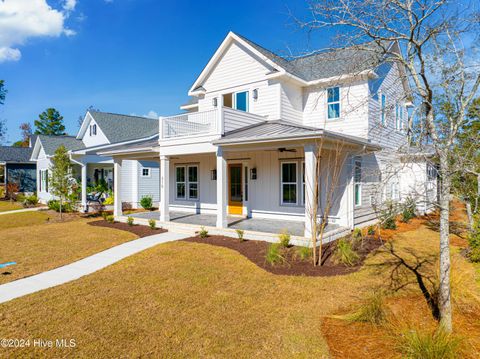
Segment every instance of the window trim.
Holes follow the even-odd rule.
[[[174,174],[175,176],[175,200],[186,201],[191,201],[198,202],[200,199],[200,168],[199,164],[177,164],[174,166],[175,170]],[[197,169],[197,182],[189,181],[189,168],[196,167]],[[180,182],[177,181],[177,168],[184,168],[185,172],[185,180]],[[177,184],[182,182],[185,186],[185,197],[178,197]],[[197,184],[197,198],[190,197],[190,184]]]
[[[242,90],[233,92],[233,109],[238,110],[236,111],[249,112],[250,110],[250,90],[248,89],[244,90]],[[241,94],[239,93],[246,93],[246,110],[239,110],[237,107],[237,94]]]
[[[331,86],[333,87],[328,87],[326,90],[326,117],[327,121],[332,121],[339,120],[342,118],[341,113],[342,109],[341,98],[341,87],[339,86]],[[335,101],[329,102],[328,94],[328,90],[338,88],[338,101]],[[338,117],[334,117],[330,118],[329,115],[329,105],[335,105],[333,104],[338,104],[339,106]]]
[[[362,200],[363,189],[362,188],[362,168],[363,162],[361,157],[357,156],[358,157],[354,157],[353,170],[354,195],[354,207],[358,207],[362,206],[363,201]],[[358,182],[357,179],[357,163],[361,164],[360,165],[359,167],[360,169],[360,178]],[[359,194],[358,203],[357,201],[357,187],[359,190]]]
[[[294,161],[286,159],[281,161],[280,164],[280,205],[283,206],[297,206],[300,204],[298,203],[299,197],[299,183],[298,172],[299,170],[298,161]],[[283,188],[284,184],[295,184],[296,189],[296,193],[295,202],[296,203],[284,202],[284,196],[283,198],[284,193]],[[283,165],[285,164],[294,164],[295,166],[295,182],[283,182]]]
[[[142,167],[142,170],[141,177],[151,177],[151,168],[147,167]],[[147,171],[147,173],[145,176],[144,171]]]
[[[380,114],[381,124],[386,127],[387,126],[386,115],[386,109],[387,97],[384,93],[380,93]]]

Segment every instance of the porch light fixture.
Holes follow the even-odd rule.
[[[215,169],[211,170],[211,179],[212,181],[216,181],[217,179],[217,171],[218,170]]]
[[[216,108],[218,104],[218,100],[217,97],[213,97],[215,98],[212,98],[212,103],[213,107],[214,107]]]
[[[256,180],[257,178],[257,170],[256,168],[252,168],[250,171],[250,176],[251,180]]]
[[[258,89],[254,89],[253,92],[253,99],[256,101],[258,98]]]

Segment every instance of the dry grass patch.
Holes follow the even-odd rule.
[[[0,271],[0,284],[55,268],[83,258],[127,241],[137,238],[134,234],[122,231],[105,228],[93,227],[87,224],[88,220],[79,219],[62,222],[45,222],[51,214],[46,212],[27,212],[15,214],[0,216],[0,222],[2,226],[0,230],[0,263],[14,261],[16,265],[7,267]]]
[[[5,200],[0,200],[0,212],[10,211],[20,209],[24,208],[23,207],[21,204],[17,202],[13,202]]]

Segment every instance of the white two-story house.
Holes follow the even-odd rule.
[[[115,146],[99,154],[112,157],[119,171],[129,159],[160,161],[160,205],[158,219],[165,223],[171,220],[170,212],[204,215],[205,223],[226,229],[237,217],[278,221],[278,231],[293,222],[302,227],[301,236],[310,237],[312,208],[318,205],[320,215],[329,207],[328,223],[347,230],[376,221],[374,204],[387,198],[399,201],[417,192],[425,183],[427,160],[418,157],[413,161],[402,155],[403,148],[408,148],[406,128],[410,95],[404,71],[398,64],[382,57],[378,47],[373,44],[287,60],[230,31],[188,92],[190,100],[182,107],[184,114],[159,118],[159,140],[146,139],[135,144]],[[129,184],[116,180],[115,196],[120,196]],[[115,215],[121,217],[121,198],[116,198]],[[320,188],[319,203],[315,203],[315,184]],[[435,198],[422,198],[425,208]],[[407,176],[409,181],[403,181],[402,176]],[[211,223],[205,218],[215,218]]]

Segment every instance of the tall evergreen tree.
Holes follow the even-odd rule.
[[[65,127],[63,123],[63,118],[57,110],[53,108],[49,108],[43,112],[39,115],[39,119],[34,122],[36,129],[34,134],[53,135],[65,135]]]

